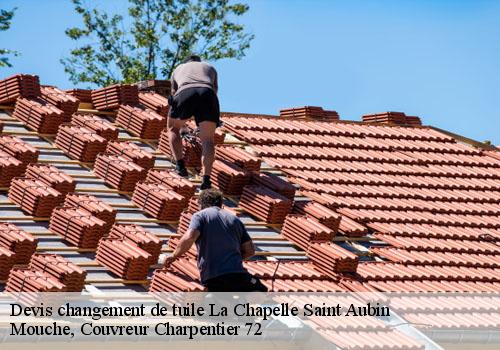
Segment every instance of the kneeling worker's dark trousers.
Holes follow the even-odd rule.
[[[261,281],[257,278],[248,273],[233,273],[222,275],[208,280],[204,283],[209,292],[267,292],[267,287],[261,283]]]

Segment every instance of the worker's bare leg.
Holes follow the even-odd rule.
[[[209,121],[204,121],[199,124],[200,138],[202,146],[202,177],[203,175],[202,189],[211,187],[210,180],[210,176],[212,169],[213,164],[215,157],[215,153],[214,136],[217,125],[215,122]]]
[[[180,133],[181,128],[184,126],[187,120],[174,119],[169,117],[167,123],[169,142],[170,148],[176,162],[176,169],[179,174],[183,176],[187,176],[187,171],[185,168],[183,157],[183,152],[182,139]]]

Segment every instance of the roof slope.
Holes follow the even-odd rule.
[[[412,126],[384,125],[377,123],[339,121],[337,112],[315,108],[286,109],[283,117],[230,113],[223,114],[225,136],[219,133],[217,159],[212,181],[227,194],[225,206],[241,217],[257,244],[259,259],[284,261],[270,269],[268,261],[254,264],[250,269],[272,289],[286,291],[401,291],[499,291],[500,237],[500,161],[497,150],[476,148],[434,128],[418,126],[419,119],[394,112],[375,115],[377,121],[384,121],[385,116],[398,116],[388,120],[411,121]],[[18,137],[23,146],[40,151],[38,162],[53,165],[74,178],[77,192],[92,195],[117,209],[116,223],[135,222],[164,240],[163,254],[170,252],[196,206],[196,201],[187,201],[194,191],[170,175],[151,174],[144,185],[139,186],[131,202],[135,182],[145,179],[148,168],[164,172],[172,167],[165,132],[159,139],[146,139],[138,135],[160,135],[167,108],[164,97],[148,94],[148,106],[159,113],[154,113],[138,102],[137,89],[129,86],[118,85],[90,93],[100,110],[88,102],[80,102],[77,116],[71,119],[79,131],[93,129],[73,136],[63,126],[58,134],[42,134],[30,130],[42,130],[47,116],[36,103],[32,109],[23,108],[32,99],[43,99],[34,92],[17,104],[11,92],[2,108],[4,128],[1,138]],[[109,277],[114,267],[96,263],[95,250],[72,246],[49,230],[49,218],[27,217],[5,197],[2,205],[16,215],[4,214],[0,220],[17,223],[40,236],[38,251],[80,253],[74,260],[88,269],[87,283],[145,286],[151,277],[136,282]],[[194,165],[199,164],[199,142],[192,133],[184,142],[189,147]],[[120,156],[96,155],[104,150],[103,144],[116,139],[127,144],[107,148],[106,153],[120,148]],[[125,103],[137,106],[127,120],[116,120],[117,110],[127,110]],[[58,89],[58,99],[48,99],[43,103],[56,105],[70,99]],[[184,260],[171,269],[178,272],[193,264],[193,260]],[[27,121],[32,113],[37,119],[26,124],[12,118],[20,114]],[[190,182],[199,185],[196,169],[192,169]],[[307,274],[297,261],[309,260]],[[19,152],[18,158],[25,163],[34,161],[33,154],[26,161]],[[51,106],[51,113],[58,115],[56,106]],[[308,110],[314,111],[314,118],[308,118]],[[94,173],[93,166],[96,158],[99,164]],[[11,194],[10,199],[19,198],[20,194]],[[112,227],[114,217],[104,227]],[[83,119],[81,113],[94,115]]]

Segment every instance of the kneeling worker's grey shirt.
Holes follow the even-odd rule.
[[[214,67],[205,62],[190,62],[179,65],[172,74],[171,82],[172,84],[172,95],[175,95],[184,90],[189,88],[200,87],[205,87],[213,89],[217,95],[218,89],[218,80],[217,73]]]
[[[218,207],[210,207],[193,214],[189,228],[192,230],[198,230],[200,235],[196,242],[198,253],[198,267],[200,271],[201,282],[203,283],[212,278],[231,273],[247,272],[242,264],[241,245],[250,240],[250,238],[243,223],[234,215]]]

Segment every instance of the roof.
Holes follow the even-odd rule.
[[[313,108],[285,109],[283,116],[223,113],[223,133],[217,135],[217,164],[214,168],[213,182],[226,193],[224,206],[240,217],[257,245],[257,256],[245,265],[274,291],[500,291],[500,196],[500,153],[498,149],[430,126],[419,126],[420,119],[392,112],[367,115],[364,121],[344,121],[336,112]],[[144,106],[132,109],[119,102],[138,104],[133,88],[111,87],[108,93],[119,94],[109,102],[102,88],[97,94],[86,93],[97,99],[97,105],[79,101],[77,117],[66,116],[73,124],[90,131],[82,133],[63,131],[58,134],[37,132],[54,129],[54,124],[42,125],[45,110],[63,120],[56,107],[73,114],[73,108],[62,108],[61,101],[72,102],[68,97],[47,99],[51,112],[35,103],[28,110],[29,98],[39,98],[30,79],[30,91],[21,104],[16,104],[16,98],[0,99],[0,121],[4,127],[0,138],[18,137],[20,149],[1,159],[16,158],[25,163],[33,162],[33,154],[22,150],[29,148],[39,152],[36,163],[52,165],[75,180],[76,192],[91,196],[117,210],[95,220],[138,225],[162,240],[161,255],[170,253],[178,237],[178,222],[188,221],[190,211],[196,210],[196,202],[178,199],[191,196],[196,190],[170,173],[155,173],[173,168],[163,127],[167,108],[161,96],[150,94],[147,106],[156,110],[144,112]],[[107,258],[96,259],[97,248],[78,247],[66,241],[68,225],[62,235],[50,216],[38,217],[24,213],[16,202],[20,197],[6,183],[0,192],[1,222],[11,222],[39,239],[36,251],[60,255],[86,271],[86,285],[102,289],[147,290],[152,278],[158,278],[156,286],[178,290],[199,290],[193,258],[182,259],[166,272],[160,264],[148,264],[149,270],[133,258],[142,254],[123,254],[123,265],[133,260],[138,272],[122,271],[122,266],[106,265]],[[189,151],[189,164],[200,163],[196,137],[183,140]],[[100,247],[104,255],[126,245],[116,242]],[[200,182],[196,169],[191,168],[189,181],[196,189]],[[145,178],[148,169],[147,181],[132,195],[134,184]],[[301,224],[296,215],[306,215],[310,225]],[[126,147],[116,146],[113,140],[131,143]],[[332,337],[341,342],[345,336],[332,333]],[[169,284],[161,283],[162,276],[170,276]],[[88,237],[94,237],[92,227],[88,225]],[[96,155],[105,150],[115,156]],[[117,110],[122,112],[118,121]]]

